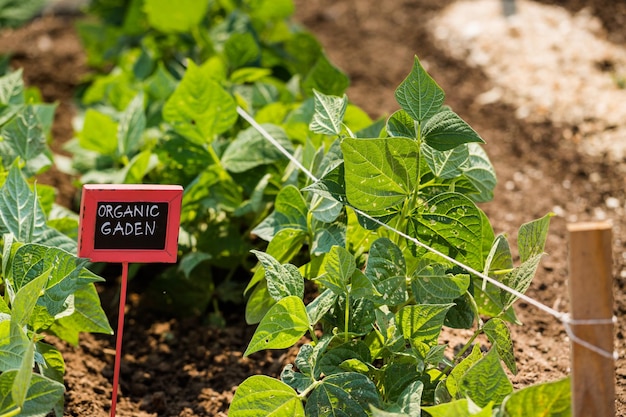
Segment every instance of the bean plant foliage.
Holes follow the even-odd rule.
[[[28,180],[49,167],[52,162],[52,154],[46,145],[55,105],[41,103],[38,90],[24,88],[21,71],[17,70],[0,77],[0,155],[2,162],[0,169],[0,231],[1,235],[0,304],[0,416],[46,416],[52,409],[58,417],[63,415],[63,403],[65,366],[61,353],[54,347],[44,341],[45,334],[50,334],[76,345],[80,332],[112,333],[93,283],[103,280],[87,268],[88,260],[75,257],[76,243],[77,215],[54,204],[54,188],[38,185]]]
[[[93,70],[80,91],[76,136],[67,146],[72,161],[53,156],[45,146],[55,107],[39,102],[36,92],[25,89],[17,71],[0,79],[0,116],[2,271],[0,312],[0,416],[43,415],[52,409],[61,416],[63,361],[57,350],[41,341],[45,332],[75,343],[79,331],[112,332],[99,306],[93,283],[100,280],[75,253],[76,215],[53,205],[54,191],[31,181],[55,160],[59,168],[79,177],[81,183],[158,183],[183,185],[178,263],[151,277],[146,299],[174,313],[206,315],[213,323],[225,324],[219,303],[244,304],[247,323],[258,326],[244,354],[297,346],[297,358],[283,369],[279,379],[257,374],[239,385],[229,410],[231,416],[515,416],[561,416],[569,414],[569,381],[563,380],[514,391],[508,375],[517,372],[509,325],[520,324],[513,309],[516,297],[481,279],[475,270],[523,293],[528,289],[544,250],[550,215],[521,226],[518,235],[519,262],[517,266],[505,235],[496,235],[479,204],[491,200],[497,179],[479,134],[444,103],[446,95],[415,58],[412,69],[395,93],[400,110],[376,121],[347,99],[348,77],[330,62],[316,38],[290,20],[294,6],[291,0],[221,0],[217,1],[93,0],[77,27]],[[439,339],[443,327],[474,330],[464,347],[455,354]],[[481,334],[490,341],[485,352],[476,341]],[[252,126],[241,115],[252,116],[258,125]]]
[[[355,133],[343,123],[348,97],[315,93],[315,112],[310,124],[311,133],[325,136],[325,144],[306,161],[316,179],[299,188],[290,185],[280,190],[273,211],[253,232],[270,242],[266,251],[253,251],[260,264],[248,287],[247,320],[259,324],[244,355],[263,350],[300,346],[295,362],[284,367],[279,379],[261,375],[251,377],[239,385],[229,411],[230,416],[420,416],[423,412],[431,416],[560,416],[569,414],[569,383],[567,379],[514,391],[508,376],[517,372],[509,325],[519,323],[512,307],[517,297],[484,281],[459,265],[466,265],[522,293],[528,289],[544,249],[551,214],[521,226],[518,236],[520,263],[516,267],[505,235],[495,235],[486,215],[476,204],[491,199],[497,177],[483,148],[481,136],[444,103],[444,93],[416,58],[411,72],[394,93],[401,108],[385,120]],[[438,341],[443,327],[474,329],[474,334],[454,357],[449,356],[447,346]],[[306,280],[318,290],[312,302],[304,303]],[[491,345],[485,353],[475,341],[478,335],[485,334]],[[303,250],[309,255],[305,262],[298,256]],[[435,248],[443,257],[424,247]]]

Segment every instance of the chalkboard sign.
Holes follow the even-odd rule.
[[[182,195],[182,187],[169,185],[122,185],[84,185],[82,194],[79,236],[79,256],[89,258],[95,262],[176,262],[178,233]]]

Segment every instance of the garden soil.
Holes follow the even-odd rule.
[[[626,416],[626,372],[624,332],[626,321],[626,234],[625,161],[606,149],[587,153],[588,125],[597,121],[584,117],[580,121],[551,118],[551,107],[545,108],[543,118],[530,117],[537,111],[523,112],[498,81],[498,74],[467,59],[469,47],[461,45],[461,54],[431,25],[453,1],[431,0],[297,0],[295,20],[309,28],[320,39],[332,61],[349,74],[352,83],[347,96],[376,118],[398,109],[392,93],[409,71],[416,54],[446,93],[446,103],[470,123],[487,143],[485,147],[495,167],[499,179],[494,201],[483,206],[497,233],[506,233],[513,242],[519,225],[552,212],[556,214],[552,221],[544,259],[527,295],[559,311],[568,311],[568,223],[603,220],[612,222],[614,247],[614,312],[618,319],[614,344],[619,355],[616,367],[617,415]],[[243,322],[241,306],[224,307],[225,327],[213,327],[201,318],[178,319],[153,312],[139,280],[130,282],[125,331],[118,416],[225,416],[237,385],[252,374],[277,375],[287,361],[293,359],[294,351],[259,352],[246,359],[242,353],[254,330]],[[73,26],[74,16],[43,16],[19,31],[0,31],[0,52],[13,51],[13,65],[23,67],[26,83],[40,87],[45,100],[59,103],[53,130],[53,150],[63,156],[62,143],[72,137],[73,94],[89,71]],[[83,335],[77,347],[48,339],[62,350],[66,363],[66,416],[100,417],[109,416],[115,344],[114,336]],[[522,301],[515,306],[523,325],[511,330],[519,372],[512,378],[516,387],[562,378],[569,374],[569,339],[561,322]],[[599,20],[595,36],[616,46],[626,45],[626,3],[612,0],[543,0],[540,4],[557,3],[575,16],[593,16]],[[58,202],[76,209],[75,179],[54,169],[38,180],[59,188]],[[120,270],[113,268],[107,271],[108,282],[99,287],[103,304],[115,328]],[[595,67],[618,77],[612,57],[608,56]],[[441,340],[455,347],[467,334],[446,332]],[[536,69],[520,65],[501,67],[500,76]],[[570,40],[547,39],[555,53]],[[600,130],[611,131],[626,127],[626,119],[614,125],[601,125]],[[591,47],[577,38],[575,47],[583,52]],[[626,99],[619,106],[604,111],[624,111]],[[571,76],[556,69],[560,77]],[[491,39],[495,46],[501,39]]]

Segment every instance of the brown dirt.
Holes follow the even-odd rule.
[[[296,0],[296,19],[312,30],[324,45],[331,59],[350,75],[352,82],[348,97],[375,117],[398,109],[392,93],[408,72],[416,53],[447,94],[447,102],[482,135],[499,178],[495,200],[483,206],[497,232],[507,233],[513,242],[519,225],[560,207],[562,214],[553,219],[546,249],[548,253],[527,295],[561,311],[568,311],[567,221],[595,220],[600,210],[614,224],[614,310],[618,320],[615,343],[620,357],[616,365],[617,415],[626,416],[626,371],[624,334],[626,299],[623,294],[626,281],[626,220],[605,204],[608,196],[618,199],[623,208],[625,201],[623,166],[602,158],[582,155],[574,143],[563,138],[563,131],[577,126],[556,127],[548,123],[530,124],[517,121],[514,109],[502,104],[478,105],[474,98],[491,88],[485,74],[447,56],[446,51],[439,49],[425,29],[424,23],[450,1],[428,0]],[[226,313],[227,328],[219,329],[206,325],[199,319],[178,320],[156,316],[143,309],[142,289],[130,282],[118,416],[225,416],[236,386],[249,375],[261,373],[276,375],[289,353],[279,351],[259,354],[243,359],[242,354],[253,330],[243,324],[239,307]],[[53,149],[71,136],[72,92],[87,69],[70,20],[47,17],[15,32],[0,32],[0,51],[14,50],[14,64],[24,67],[27,83],[40,86],[46,99],[60,102],[54,133]],[[79,347],[69,347],[55,341],[63,350],[67,366],[66,416],[108,416],[115,338],[83,334]],[[520,374],[514,379],[517,386],[557,379],[569,373],[569,343],[561,322],[521,302],[515,306],[524,326],[512,329]],[[609,41],[622,44],[626,39],[626,4],[610,0],[543,0],[578,12],[584,5],[603,22]],[[75,200],[71,179],[52,170],[43,180],[60,188],[59,202],[69,205]],[[101,287],[103,304],[115,324],[117,280],[113,279]]]

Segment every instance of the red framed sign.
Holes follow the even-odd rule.
[[[179,223],[183,189],[176,185],[95,184],[83,185],[80,213],[80,223],[78,239],[78,256],[88,258],[94,262],[128,262],[149,263],[154,262],[175,263],[177,258]]]

